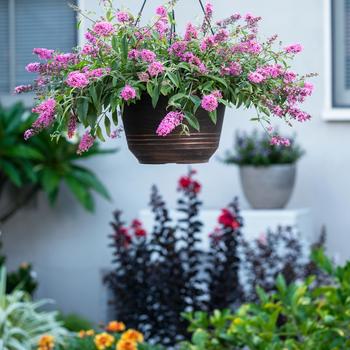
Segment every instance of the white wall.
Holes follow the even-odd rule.
[[[92,159],[89,164],[100,176],[109,189],[113,197],[113,203],[107,203],[97,198],[97,209],[95,215],[89,215],[76,205],[65,190],[61,196],[57,208],[51,209],[42,197],[37,210],[29,209],[22,212],[2,229],[5,248],[11,268],[23,261],[33,261],[39,276],[40,286],[38,297],[53,297],[64,311],[76,311],[97,321],[104,319],[105,305],[100,273],[103,268],[108,267],[111,259],[107,236],[111,231],[108,224],[111,219],[113,209],[121,208],[129,220],[148,203],[149,188],[156,182],[170,204],[174,206],[176,196],[175,185],[177,178],[187,170],[186,166],[175,165],[153,166],[139,165],[129,152],[124,139],[110,144],[121,146],[119,154]],[[306,50],[298,57],[295,67],[300,72],[317,71],[320,75],[315,81],[317,89],[307,106],[314,118],[311,122],[295,126],[299,139],[308,153],[300,162],[296,188],[289,207],[312,207],[315,230],[319,230],[324,223],[327,227],[329,252],[338,252],[343,260],[349,257],[350,210],[350,153],[350,123],[326,123],[321,118],[324,95],[323,18],[321,0],[214,0],[218,17],[225,17],[232,12],[250,12],[263,16],[264,20],[262,27],[265,35],[280,33],[280,38],[286,43],[302,42]],[[210,163],[197,166],[200,180],[204,187],[202,197],[207,208],[221,208],[234,196],[239,194],[243,208],[247,206],[240,189],[237,168],[224,166],[214,159]],[[219,154],[232,144],[234,130],[254,127],[248,120],[254,112],[227,110]],[[195,14],[200,15],[198,1],[179,1],[177,17],[183,25]],[[121,1],[136,10],[140,4],[138,0]],[[148,1],[155,6],[161,1]],[[91,5],[98,1],[90,0]]]

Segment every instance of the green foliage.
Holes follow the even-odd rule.
[[[56,143],[51,142],[51,137],[49,131],[44,131],[38,136],[27,141],[23,139],[23,132],[29,128],[36,116],[29,113],[20,102],[9,108],[0,106],[0,192],[7,182],[24,191],[29,187],[33,190],[28,192],[28,198],[23,198],[16,204],[21,207],[36,191],[41,190],[46,193],[51,204],[55,203],[60,188],[63,183],[67,185],[73,195],[84,208],[90,211],[94,210],[94,203],[92,192],[96,192],[108,200],[109,194],[102,183],[90,169],[78,163],[78,159],[114,152],[110,150],[102,150],[96,145],[81,157],[76,154],[76,145],[64,138],[60,138]]]
[[[234,314],[228,311],[216,312],[212,316],[202,313],[197,313],[185,316],[191,321],[192,341],[181,345],[181,350],[226,350],[239,349],[262,350],[308,350],[312,349],[325,350],[348,349],[350,345],[350,315],[349,311],[350,301],[350,261],[343,267],[334,267],[331,261],[319,250],[315,255],[321,267],[332,273],[333,283],[315,288],[313,284],[313,278],[309,278],[301,284],[287,284],[281,274],[276,281],[277,292],[270,296],[261,289],[259,289],[260,302],[256,304],[245,304]]]
[[[58,318],[63,324],[66,329],[72,332],[78,332],[82,330],[86,330],[93,329],[94,327],[92,322],[81,316],[76,314],[70,314],[66,315],[62,314],[58,314]]]
[[[38,285],[36,278],[34,277],[34,273],[31,264],[26,263],[22,263],[16,271],[11,272],[7,273],[6,292],[9,294],[16,290],[20,290],[25,292],[30,295],[32,295],[36,289]],[[5,266],[6,261],[6,257],[0,254],[0,269]],[[0,252],[2,247],[2,243],[0,240]]]
[[[25,292],[17,290],[9,294],[6,294],[6,272],[4,266],[0,270],[0,348],[6,350],[29,350],[35,347],[40,337],[44,334],[52,334],[55,338],[57,343],[60,344],[67,332],[56,319],[57,314],[54,312],[48,312],[40,311],[41,307],[49,302],[44,300],[37,302],[32,302],[30,298]]]
[[[235,137],[234,150],[227,151],[222,161],[227,164],[232,164],[258,166],[267,166],[279,164],[292,164],[299,160],[304,154],[304,152],[300,146],[295,142],[295,138],[289,138],[291,145],[288,147],[285,146],[271,145],[271,137],[266,133],[260,133],[255,129],[251,134],[245,133],[237,133]]]

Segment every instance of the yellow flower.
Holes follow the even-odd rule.
[[[138,343],[140,343],[144,341],[144,337],[143,334],[133,329],[129,329],[129,330],[122,334],[121,339],[124,340],[130,341]]]
[[[117,343],[116,350],[137,350],[137,343],[133,341],[128,340],[124,340],[122,339]]]
[[[243,323],[243,320],[242,319],[238,317],[239,318],[235,318],[233,321],[234,326],[235,325],[239,325]]]
[[[114,321],[112,321],[107,325],[106,330],[110,332],[122,332],[124,331],[126,327],[124,323],[122,322]]]
[[[111,335],[107,333],[104,332],[95,336],[94,341],[96,346],[99,350],[103,350],[109,347],[113,344],[114,340],[114,337]]]
[[[54,348],[54,342],[55,340],[53,336],[49,335],[42,335],[38,342],[38,348],[41,350],[50,350]]]
[[[96,332],[92,329],[88,330],[82,330],[78,332],[78,337],[80,338],[84,338],[89,336],[93,336],[95,333]]]
[[[92,329],[88,330],[86,332],[87,337],[88,336],[93,336],[95,333],[96,332]]]

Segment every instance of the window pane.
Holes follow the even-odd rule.
[[[9,38],[8,23],[8,0],[0,0],[0,92],[9,92],[9,71],[8,67],[9,61],[9,47],[8,42]]]
[[[15,36],[16,40],[16,58],[15,62],[16,78],[16,85],[30,83],[33,79],[34,75],[26,72],[24,68],[27,63],[34,61],[39,59],[31,53],[34,47],[42,47],[66,52],[70,52],[72,48],[77,45],[76,13],[69,7],[68,3],[75,3],[75,1],[67,0],[15,0],[15,14],[16,32]]]
[[[350,0],[339,0],[332,2],[333,6],[333,105],[336,107],[350,107]]]

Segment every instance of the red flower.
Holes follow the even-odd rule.
[[[184,176],[179,179],[179,189],[181,190],[185,190],[192,191],[195,193],[199,193],[201,189],[201,185],[198,181],[194,180],[189,176]]]
[[[134,228],[140,227],[142,226],[142,222],[140,220],[136,219],[134,219],[131,224],[131,227]]]
[[[234,229],[238,229],[241,226],[239,222],[235,216],[227,209],[222,209],[221,214],[218,219],[218,222],[222,225],[226,227],[230,227]]]
[[[135,227],[135,232],[134,232],[137,237],[142,237],[146,236],[147,232],[146,234],[146,230],[145,230],[141,227],[137,227],[136,229]]]
[[[137,219],[134,219],[131,224],[131,228],[132,228],[136,237],[145,237],[147,233],[145,229],[144,230],[143,225],[141,221]]]
[[[190,186],[191,182],[191,181],[190,177],[186,176],[184,176],[180,178],[179,183],[179,188],[182,189],[186,189]]]

